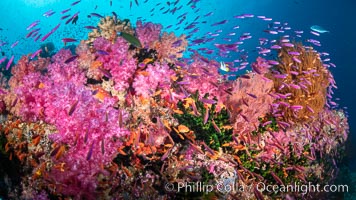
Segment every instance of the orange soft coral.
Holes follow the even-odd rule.
[[[300,44],[298,44],[293,47],[284,47],[280,50],[278,55],[279,63],[276,67],[274,72],[269,75],[274,82],[274,87],[279,100],[277,103],[281,114],[280,118],[287,122],[305,122],[316,116],[323,109],[326,102],[326,97],[327,89],[330,83],[329,79],[332,79],[329,71],[323,65],[317,52],[307,49]]]

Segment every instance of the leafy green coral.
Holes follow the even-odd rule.
[[[204,125],[204,117],[207,109],[204,104],[199,98],[199,94],[197,90],[191,97],[195,102],[196,107],[200,115],[194,115],[191,107],[186,108],[183,101],[179,101],[177,105],[180,110],[183,111],[183,114],[174,114],[174,116],[179,122],[179,123],[189,127],[190,130],[194,131],[197,140],[201,140],[205,142],[211,149],[217,150],[223,146],[223,144],[227,143],[232,141],[232,128],[228,128],[230,124],[228,112],[224,107],[218,113],[216,110],[216,103],[212,104],[209,110],[209,117],[206,123]],[[206,94],[202,97],[206,99],[209,97],[209,94]],[[214,122],[218,128],[218,130],[214,126]],[[214,96],[214,100],[218,101],[217,100]]]

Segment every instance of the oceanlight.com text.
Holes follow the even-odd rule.
[[[215,184],[211,184],[200,182],[179,182],[175,184],[171,183],[167,183],[165,186],[166,191],[171,192],[183,192],[187,193],[196,192],[200,192],[207,193],[215,191],[223,193],[238,192],[253,192],[255,186],[258,191],[262,192],[275,193],[299,193],[306,194],[312,192],[348,192],[349,190],[348,185],[327,185],[313,184],[309,182],[308,184],[299,184],[295,183],[290,185],[269,185],[262,182],[255,185],[247,185],[231,184],[227,184],[223,182],[219,182]]]

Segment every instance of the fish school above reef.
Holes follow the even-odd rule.
[[[8,185],[7,196],[12,198],[31,199],[160,199],[188,198],[207,199],[240,199],[317,198],[318,193],[304,193],[296,191],[276,192],[262,191],[259,187],[260,183],[267,185],[281,185],[325,184],[332,183],[338,173],[338,164],[343,156],[342,151],[348,135],[347,117],[343,111],[336,108],[331,96],[336,85],[328,66],[321,59],[322,55],[311,47],[285,37],[275,40],[270,48],[260,49],[262,55],[271,51],[275,52],[274,61],[260,56],[251,65],[252,70],[240,75],[234,80],[228,79],[228,72],[233,70],[233,66],[207,58],[195,51],[190,58],[184,58],[183,54],[190,44],[185,35],[163,32],[162,25],[138,21],[134,27],[129,21],[120,19],[115,15],[102,17],[100,23],[89,33],[88,38],[77,45],[74,54],[68,49],[61,49],[50,57],[40,57],[40,50],[32,54],[23,56],[14,66],[8,67],[11,72],[11,77],[2,76],[3,83],[0,91],[1,131],[1,153],[11,165],[17,165],[21,179],[18,185]],[[190,192],[193,183],[215,186],[211,191],[194,190]],[[237,45],[218,45],[220,49],[236,49]],[[250,190],[230,190],[236,186],[250,188]],[[70,38],[63,38],[64,43],[76,41]],[[202,42],[195,38],[192,44]],[[222,20],[215,25],[226,23]]]

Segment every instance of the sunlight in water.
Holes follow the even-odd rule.
[[[23,0],[24,3],[30,6],[35,7],[43,7],[56,2],[58,2],[61,0]]]

